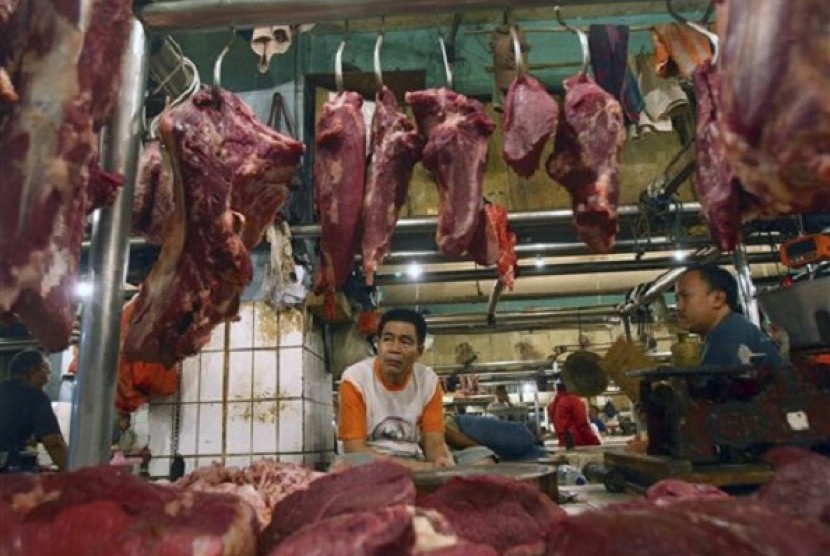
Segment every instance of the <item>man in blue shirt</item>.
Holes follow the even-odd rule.
[[[731,274],[716,265],[708,264],[689,267],[679,278],[676,288],[677,308],[680,327],[702,336],[704,341],[701,354],[701,366],[724,366],[761,365],[782,366],[784,362],[775,343],[743,315],[738,304],[737,283]]]

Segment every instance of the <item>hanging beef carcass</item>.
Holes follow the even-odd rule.
[[[271,223],[279,207],[272,200],[285,197],[286,168],[294,170],[303,152],[303,145],[278,133],[256,120],[252,110],[233,94],[213,87],[200,91],[187,101],[166,111],[160,118],[159,132],[173,164],[175,208],[156,264],[142,285],[134,315],[123,348],[128,359],[162,363],[167,366],[197,352],[208,341],[215,324],[237,317],[241,291],[253,276],[249,248],[258,243],[262,222]],[[234,189],[241,189],[246,202],[233,205]],[[260,208],[254,200],[248,200],[252,193],[265,199]]]
[[[374,272],[389,250],[389,245],[401,208],[406,200],[413,168],[420,158],[423,145],[423,141],[405,115],[398,111],[398,106],[394,93],[385,86],[377,95],[375,112],[373,117],[371,143],[372,151],[366,178],[366,191],[363,207],[363,231],[362,244],[363,266],[367,284],[372,286]]]
[[[363,101],[359,94],[346,91],[340,93],[332,100],[324,104],[316,131],[313,176],[315,192],[315,202],[321,226],[320,257],[320,267],[315,286],[316,292],[325,294],[326,316],[334,317],[334,292],[345,283],[351,272],[357,247],[359,229],[365,189],[366,130],[361,109]]]
[[[514,79],[506,95],[503,117],[503,156],[505,161],[519,176],[528,178],[536,172],[544,146],[555,133],[558,121],[559,111],[558,103],[547,92],[538,80],[529,75],[523,75]]]
[[[76,313],[74,290],[87,212],[114,200],[122,179],[98,170],[97,133],[110,116],[120,80],[120,62],[130,30],[132,1],[120,0],[77,0],[59,3],[47,0],[26,0],[19,2],[5,0],[0,7],[0,173],[3,183],[3,202],[0,206],[0,313],[18,313],[32,335],[51,352],[67,347]]]
[[[708,60],[695,70],[693,77],[697,103],[697,114],[695,144],[697,153],[695,188],[698,199],[701,205],[701,211],[708,224],[712,240],[724,251],[732,250],[740,240],[741,232],[741,219],[751,214],[751,199],[743,190],[727,158],[718,121],[719,104],[718,99],[720,74],[712,68]]]
[[[722,134],[728,159],[746,191],[756,197],[759,211],[765,216],[830,210],[830,63],[830,4],[824,0],[771,0],[760,4],[749,0],[731,0],[726,3],[728,10],[725,25],[725,38],[721,40],[719,63],[722,75],[720,93]]]
[[[145,237],[151,244],[161,244],[164,236],[164,232],[175,209],[174,201],[173,177],[169,166],[163,161],[161,145],[157,139],[144,144],[138,167],[138,176],[136,180],[132,210],[131,228],[133,233]]]
[[[487,155],[488,139],[496,127],[485,113],[482,103],[447,89],[441,88],[406,93],[406,100],[412,107],[417,122],[419,134],[427,140],[423,153],[423,164],[435,177],[439,194],[439,211],[436,239],[439,249],[448,256],[457,257],[467,254],[476,231],[483,204],[482,190],[484,170]]]
[[[515,246],[517,242],[516,236],[509,228],[507,210],[502,206],[491,203],[485,203],[479,222],[478,228],[470,247],[470,254],[475,262],[484,266],[497,265],[499,279],[508,289],[512,289],[518,267]]]
[[[608,253],[613,245],[618,230],[617,207],[620,190],[620,169],[622,149],[625,137],[622,109],[618,102],[583,73],[565,79],[564,121],[560,122],[556,136],[554,152],[547,161],[547,173],[555,180],[567,188],[571,196],[577,235],[594,253]]]

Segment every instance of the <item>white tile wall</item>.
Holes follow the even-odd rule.
[[[254,329],[254,304],[246,303],[240,307],[239,314],[239,320],[231,324],[230,331],[230,349],[250,349],[253,347]]]
[[[222,424],[222,408],[221,403],[206,403],[200,405],[199,414],[199,434],[197,446],[198,454],[217,454],[222,452],[221,438]]]
[[[248,400],[252,399],[253,364],[253,352],[249,350],[245,351],[231,351],[229,355],[228,396],[230,401],[239,400]]]
[[[227,419],[226,423],[227,439],[226,451],[230,454],[250,454],[252,447],[251,439],[252,429],[252,418],[253,404],[250,402],[231,402],[227,404]]]
[[[201,355],[186,358],[182,365],[181,396],[181,401],[185,403],[199,401],[199,383],[201,367]]]
[[[280,347],[279,376],[280,397],[287,398],[300,398],[303,394],[303,351],[302,347],[294,347],[288,348]]]
[[[179,452],[185,457],[187,471],[221,461],[224,452],[226,465],[247,465],[252,458],[275,457],[279,460],[311,464],[332,458],[334,442],[331,375],[325,371],[321,328],[301,311],[291,310],[276,314],[264,303],[245,303],[240,313],[240,321],[229,324],[229,350],[225,350],[224,325],[215,329],[210,342],[200,355],[188,359],[183,363],[181,422]],[[137,433],[142,426],[148,431],[155,462],[150,470],[152,475],[165,476],[169,473],[170,439],[172,428],[172,398],[166,400],[154,400],[147,413],[133,417]],[[223,369],[227,362],[228,369],[226,417],[223,423]],[[222,446],[223,430],[228,444]]]
[[[253,395],[254,399],[273,399],[277,397],[278,393],[278,383],[277,379],[278,371],[278,352],[275,350],[258,350],[253,352]]]
[[[201,357],[200,396],[200,402],[221,402],[222,398],[222,385],[225,355],[221,352],[202,352]]]

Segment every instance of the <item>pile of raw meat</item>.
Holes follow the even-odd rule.
[[[603,556],[609,554],[657,555],[819,556],[830,553],[830,459],[797,447],[778,447],[764,456],[776,466],[775,476],[754,495],[736,499],[714,487],[675,480],[662,481],[649,488],[648,498],[569,515],[534,487],[508,478],[482,475],[453,479],[429,494],[418,496],[409,471],[392,461],[380,461],[319,476],[299,468],[265,461],[240,470],[215,466],[195,472],[174,485],[151,485],[108,468],[92,468],[68,474],[0,476],[0,554],[11,556],[65,554],[104,555],[119,547],[118,554],[278,556],[405,556],[425,553],[434,556],[522,555],[533,556]],[[258,527],[253,509],[259,502],[248,491],[255,490],[272,509],[272,518]],[[221,493],[203,492],[216,487]]]
[[[420,160],[435,178],[440,201],[436,243],[444,254],[454,258],[469,256],[481,265],[498,265],[499,277],[508,287],[512,287],[516,268],[515,237],[508,229],[506,211],[501,207],[484,203],[482,188],[488,138],[495,127],[485,113],[481,103],[446,89],[433,89],[407,93],[406,100],[412,107],[417,124],[417,130],[399,110],[394,93],[385,87],[378,94],[371,128],[370,151],[366,152],[366,131],[361,110],[363,100],[357,93],[344,91],[324,105],[316,132],[314,171],[315,203],[322,230],[320,246],[320,267],[315,283],[315,290],[325,294],[327,315],[332,316],[334,311],[334,292],[343,286],[351,273],[355,254],[361,252],[367,284],[373,284],[375,271],[389,251],[392,235],[407,194],[414,165]]]
[[[124,178],[101,171],[98,165],[98,133],[109,118],[119,89],[121,60],[129,33],[132,16],[130,0],[1,0],[0,5],[0,170],[4,203],[0,204],[0,318],[5,319],[16,313],[41,344],[52,352],[67,348],[76,312],[75,285],[88,212],[114,202]]]
[[[177,481],[176,485],[187,489],[205,492],[221,492],[235,494],[250,504],[256,513],[260,529],[264,529],[271,522],[274,509],[281,500],[294,492],[308,488],[311,483],[323,475],[300,465],[278,462],[271,459],[260,459],[249,466],[241,468],[235,467],[227,467],[217,464],[197,469]]]
[[[304,151],[303,144],[279,133],[258,121],[250,108],[234,94],[217,88],[205,88],[182,103],[167,109],[160,117],[159,128],[163,150],[158,143],[148,143],[143,154],[134,205],[134,228],[152,241],[161,243],[161,252],[154,267],[142,285],[123,345],[124,356],[130,360],[156,362],[169,366],[198,351],[209,341],[211,332],[217,324],[237,318],[241,293],[254,274],[249,253],[258,243],[286,199],[288,184]]]
[[[824,0],[771,0],[761,9],[751,0],[721,0],[718,15],[719,28],[722,32],[719,58],[715,67],[707,61],[697,68],[693,79],[698,100],[696,145],[698,156],[697,193],[713,239],[724,250],[732,249],[741,238],[741,223],[758,217],[767,218],[799,213],[830,211],[830,96],[826,93],[830,85],[830,49],[827,45],[827,34],[830,29],[830,10]],[[779,37],[767,42],[766,37]]]

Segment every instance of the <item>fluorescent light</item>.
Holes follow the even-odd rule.
[[[94,287],[92,283],[87,281],[78,281],[75,285],[74,291],[76,296],[83,299],[91,297],[94,291]]]
[[[674,259],[678,261],[683,261],[687,258],[687,254],[685,251],[677,250],[675,250],[673,255]]]
[[[414,262],[409,264],[406,272],[407,272],[408,277],[418,279],[416,278],[420,277],[423,271],[422,266],[418,263]]]

